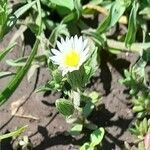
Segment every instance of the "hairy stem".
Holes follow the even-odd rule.
[[[126,47],[124,42],[117,41],[109,39],[107,39],[107,43],[108,47],[116,49],[125,51],[130,52],[139,52],[141,54],[143,49],[146,49],[150,47],[150,42],[144,43],[133,43],[130,48],[128,48]]]

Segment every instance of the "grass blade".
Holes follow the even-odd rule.
[[[0,53],[0,61],[6,56],[8,52],[9,52],[13,49],[16,44],[17,43],[12,43],[14,44],[9,45],[6,49],[1,52]]]
[[[23,6],[16,11],[14,13],[15,17],[18,18],[22,15],[36,3],[36,1],[34,1],[32,2],[27,4]]]

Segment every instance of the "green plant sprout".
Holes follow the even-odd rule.
[[[0,135],[0,141],[1,141],[7,138],[11,138],[9,137],[15,138],[21,134],[26,130],[27,126],[26,126],[19,128],[12,132],[6,134]]]
[[[150,145],[149,140],[146,138],[149,138],[150,128],[150,118],[148,121],[145,117],[144,119],[139,121],[138,119],[130,129],[131,133],[135,135],[136,135],[137,138],[135,142],[134,141],[134,146],[139,150],[146,150],[144,149],[149,150],[147,149]],[[132,147],[128,145],[130,144],[125,143],[127,144],[125,144],[127,149],[130,147],[130,148]]]
[[[85,93],[85,89],[84,91],[86,85],[94,74],[98,65],[97,58],[97,52],[96,48],[92,43],[88,43],[88,40],[84,40],[82,39],[84,38],[75,36],[76,37],[66,38],[66,40],[62,39],[61,38],[61,43],[57,41],[57,45],[59,49],[60,50],[52,49],[52,54],[53,54],[50,58],[58,68],[55,68],[59,70],[62,78],[65,78],[64,82],[68,82],[67,83],[71,88],[68,90],[62,91],[70,98],[66,99],[65,98],[56,100],[56,107],[60,113],[64,116],[65,116],[67,122],[68,122],[74,125],[73,126],[70,132],[72,135],[76,135],[81,133],[83,129],[84,128],[95,129],[98,127],[97,126],[89,122],[87,118],[92,112],[96,104],[100,98],[99,94],[95,92],[90,93],[89,95]],[[57,80],[59,79],[58,77]]]
[[[27,148],[32,148],[32,145],[29,140],[28,136],[23,136],[21,140],[19,140],[18,145],[19,146],[20,146],[22,150],[29,149]]]
[[[102,147],[100,148],[101,147],[98,148],[95,146],[100,145],[101,142],[104,136],[104,129],[103,128],[99,128],[99,129],[93,131],[90,136],[90,142],[84,143],[84,145],[80,147],[80,150],[96,150],[100,149],[98,150],[102,149]]]

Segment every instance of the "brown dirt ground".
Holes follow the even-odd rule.
[[[35,74],[32,78],[31,82],[27,82],[27,77],[24,78],[20,85],[11,97],[0,109],[0,133],[4,133],[15,130],[16,128],[21,126],[28,125],[28,127],[24,134],[24,135],[28,135],[33,145],[33,150],[74,150],[78,149],[80,144],[81,146],[84,142],[84,139],[80,138],[77,139],[72,137],[67,134],[67,130],[69,129],[69,125],[65,123],[65,121],[63,117],[57,113],[56,109],[54,104],[56,99],[60,97],[62,93],[56,93],[52,92],[44,94],[45,93],[34,93],[34,89],[39,86],[44,84],[49,78],[49,74],[46,68],[40,68]],[[99,126],[105,127],[106,131],[105,138],[103,142],[104,150],[121,150],[124,142],[125,141],[132,143],[135,138],[129,133],[128,129],[134,117],[132,112],[130,108],[130,101],[125,91],[126,88],[118,82],[122,78],[123,74],[123,69],[128,68],[130,64],[130,60],[135,63],[137,56],[130,54],[119,54],[117,57],[106,52],[102,50],[101,57],[101,64],[100,69],[92,80],[90,85],[88,85],[88,90],[95,90],[99,92],[103,95],[103,103],[98,110],[94,111],[92,116],[88,119],[90,119]],[[23,115],[31,115],[38,118],[38,120],[14,116],[11,115],[11,104],[19,100],[24,102],[20,107],[23,111]],[[19,44],[6,58],[7,59],[9,58],[13,59],[18,57],[19,55],[20,48],[22,44],[20,41]],[[1,150],[11,150],[12,148],[11,140],[9,139],[2,142],[1,145]],[[0,79],[0,90],[6,86],[10,79],[10,77],[6,77],[8,78]],[[0,45],[0,49],[6,46],[11,37],[14,32],[11,32]],[[4,61],[0,63],[0,70],[4,71],[13,69],[8,67]],[[25,48],[30,51],[29,45]]]

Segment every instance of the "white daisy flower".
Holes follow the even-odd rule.
[[[84,40],[82,36],[81,35],[78,39],[77,34],[75,37],[71,37],[69,40],[68,36],[65,41],[62,37],[61,40],[61,42],[57,41],[57,48],[59,49],[51,49],[53,55],[50,59],[54,62],[52,63],[59,65],[59,69],[63,72],[62,73],[63,76],[69,72],[71,72],[75,70],[79,70],[80,66],[86,61],[89,55],[89,50],[88,39]]]

